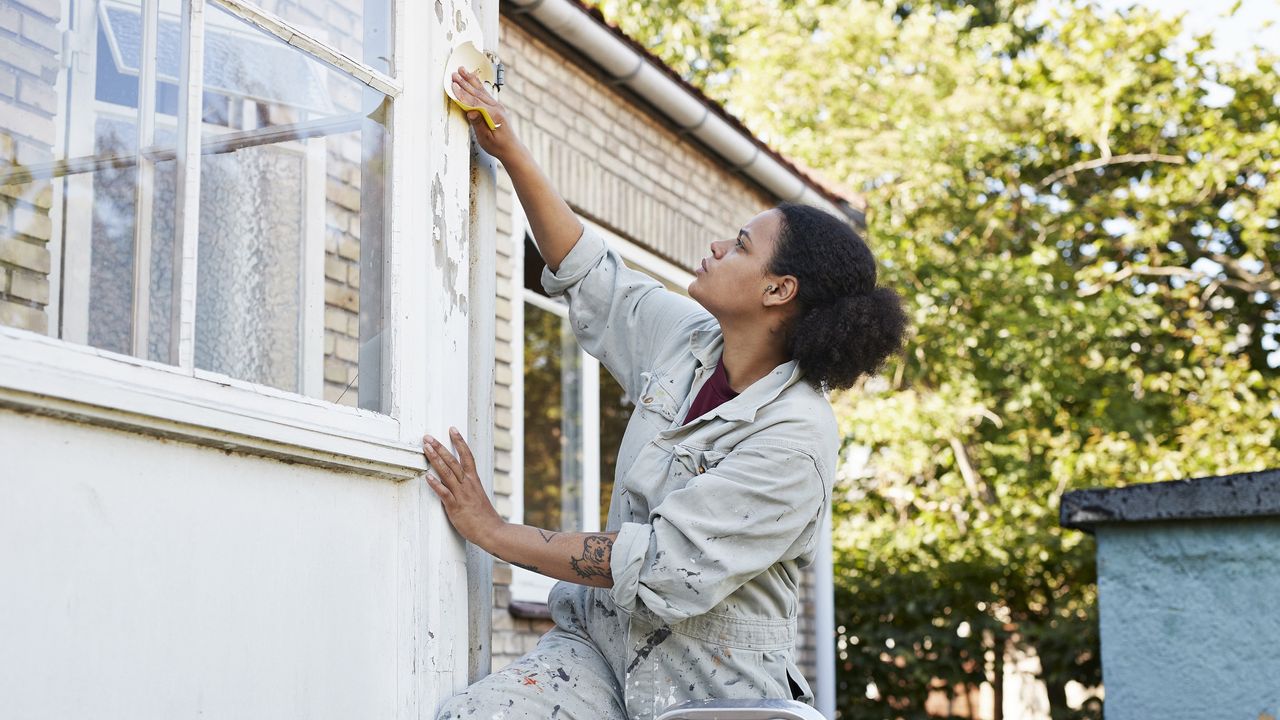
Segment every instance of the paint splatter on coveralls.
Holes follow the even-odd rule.
[[[598,234],[588,228],[556,272],[544,271],[542,282],[550,295],[568,294],[571,324],[580,344],[606,366],[637,404],[620,447],[607,530],[619,532],[612,553],[613,589],[559,582],[550,593],[549,604],[555,625],[529,654],[449,699],[438,718],[568,718],[580,720],[649,719],[675,703],[696,699],[796,698],[812,703],[812,694],[794,662],[800,570],[814,560],[820,516],[825,512],[839,445],[833,411],[823,395],[801,380],[795,361],[780,366],[731,400],[684,425],[680,424],[698,390],[716,367],[723,345],[718,323],[697,303],[626,267]]]

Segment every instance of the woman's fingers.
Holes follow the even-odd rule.
[[[451,505],[454,501],[454,497],[452,493],[439,479],[434,477],[429,471],[426,477],[428,484],[446,505]]]
[[[448,454],[432,436],[423,436],[422,441],[422,455],[426,455],[426,461],[430,462],[431,468],[439,478],[444,487],[449,487],[449,484],[457,483],[458,479],[454,477],[453,469],[443,457]]]
[[[459,72],[454,72],[452,79],[452,84],[454,92],[461,99],[467,100],[471,104],[476,104],[484,100],[480,93],[475,86],[466,76]]]
[[[429,435],[425,437],[424,448],[431,447],[431,453],[428,457],[432,460],[432,464],[440,474],[442,479],[452,491],[456,486],[462,485],[466,478],[464,467],[442,443]]]
[[[460,82],[455,74],[455,78],[452,82],[452,88],[455,96],[461,101],[468,105],[475,106],[481,103],[469,89]]]
[[[490,103],[495,102],[480,77],[464,67],[460,67],[458,72],[462,79],[462,84],[475,96]]]
[[[464,471],[466,477],[474,477],[478,478],[474,456],[461,434],[456,428],[451,428],[451,440],[460,460],[462,470]]]
[[[460,72],[454,72],[452,81],[454,93],[467,104],[474,106],[482,106],[491,111],[497,108],[496,101],[488,92],[484,85],[477,76],[460,68]]]

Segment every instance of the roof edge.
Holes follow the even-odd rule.
[[[626,87],[646,101],[678,128],[681,133],[697,139],[734,171],[746,176],[782,201],[802,202],[820,207],[843,217],[860,228],[865,227],[865,212],[859,209],[860,200],[847,197],[827,187],[750,132],[744,124],[698,88],[687,81],[641,44],[604,19],[603,13],[576,0],[502,0],[501,9],[505,14],[531,17],[549,33],[590,60],[605,73],[610,84]]]

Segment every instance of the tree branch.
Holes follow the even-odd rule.
[[[994,500],[990,489],[978,475],[971,464],[967,450],[959,439],[953,436],[947,439],[952,450],[962,477],[973,501],[981,505],[991,504]]]
[[[1221,278],[1180,266],[1127,266],[1111,276],[1102,280],[1095,284],[1082,287],[1077,291],[1077,297],[1086,297],[1096,294],[1106,287],[1133,276],[1184,277],[1193,280],[1206,280],[1210,281],[1202,299],[1207,299],[1217,287],[1229,287],[1248,294],[1260,292],[1274,298],[1280,295],[1280,279],[1264,279],[1252,274],[1247,278],[1233,277]]]
[[[1074,177],[1077,173],[1088,170],[1115,165],[1151,162],[1156,162],[1181,165],[1186,163],[1185,158],[1181,156],[1152,153],[1144,154],[1129,154],[1098,158],[1091,160],[1079,162],[1058,170],[1052,173],[1039,183],[1041,187],[1047,187],[1061,180]]]

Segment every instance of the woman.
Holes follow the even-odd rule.
[[[500,127],[492,131],[474,110],[468,116],[481,146],[503,163],[521,200],[546,267],[542,280],[550,296],[568,296],[571,323],[580,344],[607,367],[637,404],[620,447],[606,533],[557,532],[504,522],[485,496],[470,451],[455,430],[450,437],[459,457],[428,435],[423,450],[438,477],[427,477],[460,534],[504,561],[559,579],[548,600],[555,625],[529,654],[448,700],[438,718],[651,718],[673,704],[692,699],[798,698],[812,703],[812,693],[793,662],[800,572],[815,556],[819,523],[828,502],[839,444],[836,422],[822,390],[848,387],[898,349],[907,323],[896,293],[876,286],[876,266],[868,247],[846,224],[814,208],[787,204],[758,214],[730,238],[713,242],[684,297],[626,266],[595,232],[586,231],[514,135],[505,110],[470,73],[454,73],[455,95],[472,106],[484,106]]]

